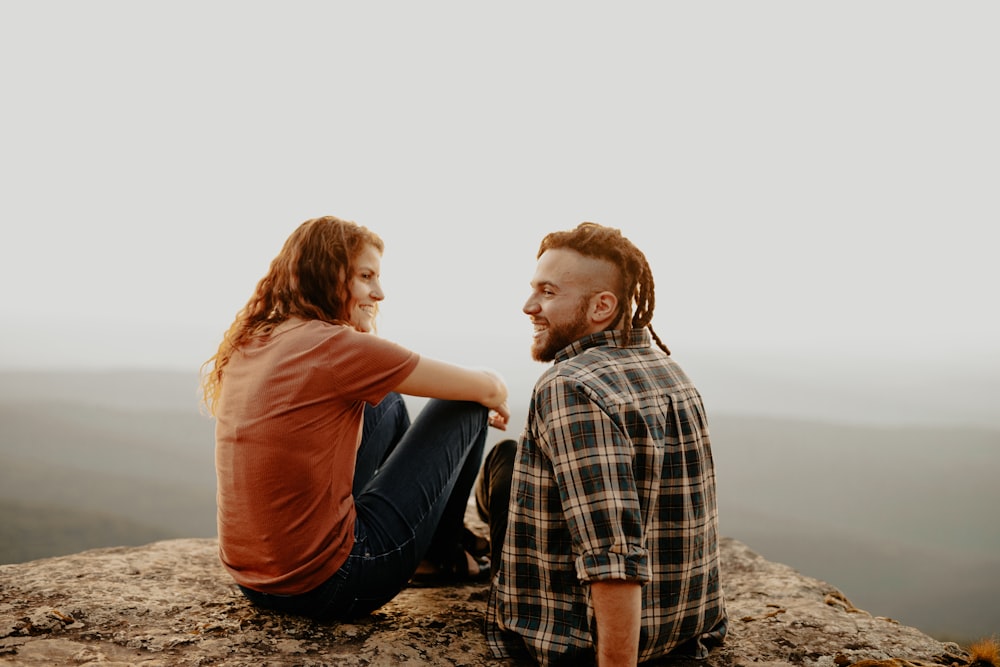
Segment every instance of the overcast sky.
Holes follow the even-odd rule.
[[[1000,220],[999,6],[988,2],[757,2],[753,3],[423,2],[38,2],[0,4],[3,103],[0,107],[0,276],[5,287],[0,368],[71,366],[197,368],[209,355],[288,234],[305,218],[332,213],[368,225],[385,239],[382,334],[429,355],[468,364],[501,365],[506,357],[527,360],[530,326],[521,311],[541,235],[588,219],[620,228],[647,253],[657,281],[656,329],[678,354],[724,355],[748,350],[803,359],[857,358],[914,360],[1000,370],[996,226]]]

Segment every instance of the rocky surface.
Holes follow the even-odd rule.
[[[218,561],[215,539],[183,539],[158,542],[143,547],[98,549],[74,555],[0,567],[0,663],[24,665],[260,666],[509,665],[513,663],[489,659],[482,631],[486,585],[407,589],[379,612],[359,622],[323,624],[257,611],[242,597]],[[761,557],[739,541],[723,540],[724,584],[732,624],[727,643],[702,665],[725,667],[741,665],[802,665],[845,666],[865,661],[865,665],[967,665],[969,657],[955,644],[942,644],[919,631],[855,608],[836,588]],[[686,665],[691,661],[672,661],[664,664]]]

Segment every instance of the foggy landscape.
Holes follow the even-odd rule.
[[[938,637],[965,640],[994,633],[1000,626],[1000,579],[1000,530],[993,514],[1000,501],[996,472],[1000,467],[1000,428],[955,424],[853,424],[846,420],[744,415],[720,398],[710,415],[717,471],[722,533],[742,540],[766,557],[838,586],[858,607],[913,625]],[[103,546],[136,545],[173,537],[210,537],[215,535],[213,420],[198,411],[197,374],[172,372],[7,372],[0,374],[0,562],[18,562]],[[520,409],[515,408],[510,433],[492,432],[490,443],[517,434],[533,377],[509,378],[513,390],[525,397]],[[781,403],[784,389],[758,377],[759,399]],[[420,410],[422,399],[410,399],[411,411]],[[715,394],[712,381],[705,382],[707,395]]]

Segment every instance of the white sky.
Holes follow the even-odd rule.
[[[719,3],[457,2],[38,2],[0,4],[0,180],[0,277],[5,287],[0,368],[47,366],[196,368],[209,355],[290,231],[305,218],[331,213],[368,225],[385,239],[382,334],[432,356],[463,363],[500,366],[505,358],[527,359],[529,325],[521,311],[541,235],[588,219],[621,228],[649,257],[657,282],[656,329],[678,354],[688,349],[707,356],[751,349],[826,359],[846,349],[865,358],[922,359],[1000,369],[1000,324],[995,293],[1000,281],[994,232],[1000,219],[1000,39],[1000,5],[988,2],[723,2]]]

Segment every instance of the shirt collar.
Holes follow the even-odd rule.
[[[562,362],[575,356],[587,349],[595,347],[613,347],[617,348],[638,347],[649,347],[651,343],[651,335],[646,327],[638,330],[634,329],[628,332],[621,330],[609,330],[589,334],[575,341],[558,352],[554,359],[555,363]]]

